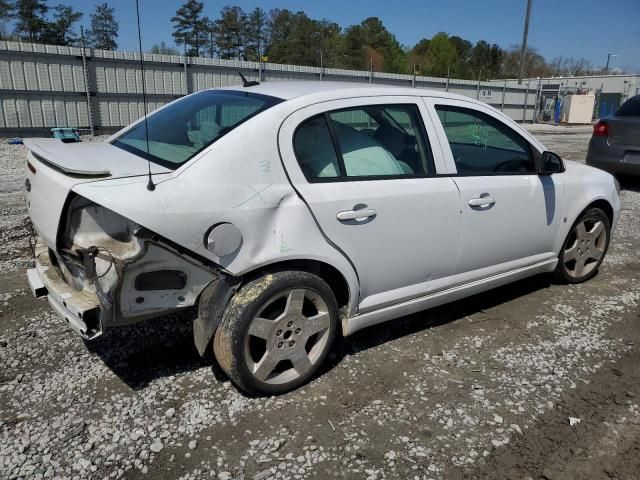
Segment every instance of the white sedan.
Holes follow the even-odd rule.
[[[275,394],[294,389],[309,380],[326,356],[334,337],[451,301],[541,272],[553,272],[566,282],[582,282],[594,276],[604,258],[620,209],[618,185],[610,174],[584,165],[563,161],[504,114],[479,101],[443,92],[362,84],[322,82],[279,82],[202,91],[172,102],[101,143],[66,143],[53,139],[30,139],[26,185],[29,214],[38,233],[35,268],[27,272],[34,295],[47,298],[52,308],[86,339],[96,338],[108,329],[195,306],[194,341],[201,355],[212,344],[217,361],[238,387],[257,394]]]

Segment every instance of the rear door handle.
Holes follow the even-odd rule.
[[[469,200],[468,202],[469,206],[474,207],[484,207],[495,204],[495,199],[491,196],[483,196],[485,197],[474,198]]]
[[[337,213],[336,218],[341,221],[346,221],[350,220],[363,219],[374,217],[377,215],[376,210],[368,208],[362,208],[364,209],[342,211]]]

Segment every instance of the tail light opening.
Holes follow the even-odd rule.
[[[596,137],[608,137],[609,135],[609,127],[607,122],[603,121],[599,121],[593,128],[593,136]]]

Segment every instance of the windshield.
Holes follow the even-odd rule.
[[[191,95],[173,103],[148,117],[148,151],[145,133],[145,121],[141,122],[112,141],[113,145],[149,160],[175,170],[205,148],[248,119],[282,101],[277,98],[243,91],[209,90]]]

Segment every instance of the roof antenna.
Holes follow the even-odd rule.
[[[139,11],[139,0],[136,0],[137,25],[138,31],[140,62],[142,78],[142,91],[143,95],[144,117],[145,133],[147,153],[148,157],[150,155],[148,126],[147,117],[147,110],[146,93],[143,54],[141,40],[140,16]],[[148,166],[148,176],[147,191],[155,191],[155,185],[153,182],[151,170],[151,162],[147,156]]]
[[[248,87],[260,85],[260,82],[256,81],[248,81],[244,75],[239,71],[238,73],[243,83],[243,87],[246,88]]]

